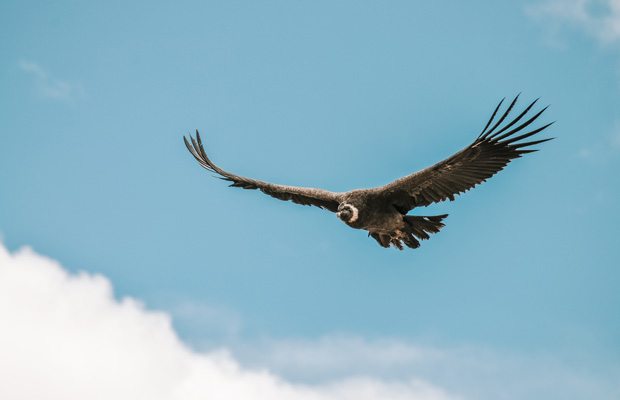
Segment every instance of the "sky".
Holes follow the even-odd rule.
[[[64,2],[5,1],[0,4],[0,180],[0,376],[12,377],[0,390],[1,399],[137,398],[295,399],[616,399],[620,397],[620,250],[620,211],[620,0],[443,1],[280,1]],[[549,105],[539,124],[555,121],[540,137],[554,137],[483,184],[449,202],[411,211],[417,215],[449,214],[444,228],[416,250],[383,249],[363,231],[352,230],[325,210],[278,201],[259,192],[230,188],[198,165],[184,146],[182,137],[199,130],[211,160],[231,172],[270,182],[342,191],[379,186],[438,162],[474,141],[499,101],[520,94],[518,110],[540,96],[535,111]]]

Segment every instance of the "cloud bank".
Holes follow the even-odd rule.
[[[166,312],[147,310],[142,303],[132,298],[115,299],[110,281],[104,276],[85,273],[70,274],[57,262],[38,254],[26,247],[11,254],[0,242],[0,399],[17,400],[137,399],[162,400],[220,399],[269,400],[427,400],[543,398],[547,400],[594,398],[598,400],[617,399],[620,394],[620,372],[615,364],[606,365],[577,362],[580,368],[569,367],[556,359],[500,353],[481,348],[442,349],[414,345],[394,339],[368,339],[345,336],[332,336],[314,340],[269,340],[265,342],[245,342],[240,345],[200,352],[193,349],[180,340],[171,323],[171,316]],[[180,312],[221,320],[223,311],[183,306]]]
[[[245,368],[225,350],[199,353],[190,349],[181,342],[172,327],[169,314],[146,310],[143,304],[131,298],[115,301],[111,283],[107,278],[82,272],[76,275],[70,274],[57,262],[37,254],[27,247],[12,254],[0,245],[0,362],[0,398],[13,400],[26,399],[96,399],[167,399],[364,400],[384,399],[451,400],[459,398],[420,379],[392,381],[361,377],[352,377],[314,385],[293,383],[266,370]]]

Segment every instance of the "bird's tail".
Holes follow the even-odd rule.
[[[408,247],[412,248],[416,248],[420,246],[419,242],[416,238],[423,240],[429,239],[431,234],[439,232],[441,228],[445,226],[441,221],[449,215],[444,213],[443,215],[433,216],[421,216],[405,215],[404,219],[408,229],[407,230],[408,236],[407,234],[403,240]]]

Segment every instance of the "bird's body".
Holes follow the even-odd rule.
[[[419,247],[419,243],[416,237],[420,239],[428,239],[428,233],[436,233],[443,225],[440,221],[448,215],[430,217],[410,216],[399,211],[390,200],[390,193],[371,189],[357,189],[343,194],[342,202],[339,206],[338,217],[349,226],[355,229],[366,230],[382,247],[388,247],[392,244],[402,250],[402,240],[408,247],[415,248]]]
[[[497,122],[490,127],[503,101],[497,107],[483,131],[473,143],[454,155],[430,167],[399,179],[384,186],[371,189],[360,189],[339,193],[318,189],[279,185],[240,176],[225,171],[213,164],[207,156],[198,133],[196,141],[190,136],[191,144],[184,138],[187,148],[204,168],[219,175],[223,179],[232,182],[231,186],[247,189],[257,189],[280,200],[290,200],[297,204],[317,206],[333,212],[350,227],[365,230],[383,247],[394,246],[402,250],[404,243],[407,247],[416,248],[420,245],[418,240],[428,239],[430,233],[436,233],[445,225],[441,222],[448,215],[428,216],[406,215],[411,209],[447,200],[454,200],[454,196],[470,189],[502,170],[511,160],[534,150],[524,148],[550,139],[527,142],[518,142],[545,129],[549,124],[518,136],[513,136],[527,127],[541,115],[545,108],[526,121],[513,128],[533,107],[535,101],[509,123],[502,124],[517,101],[518,95]]]

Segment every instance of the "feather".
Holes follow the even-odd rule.
[[[535,135],[549,127],[553,122],[525,133],[515,136],[538,119],[549,106],[544,108],[516,127],[509,129],[526,116],[536,103],[538,99],[533,102],[513,120],[502,126],[517,102],[517,96],[493,126],[489,129],[499,111],[504,100],[500,101],[479,137],[470,145],[448,158],[426,169],[402,178],[382,187],[373,189],[378,192],[392,193],[390,200],[394,206],[407,211],[420,206],[427,206],[465,192],[490,178],[505,167],[512,160],[535,150],[528,147],[554,139],[550,138],[524,142],[518,142]],[[446,191],[447,186],[450,190]]]
[[[280,200],[289,201],[303,205],[311,205],[331,211],[336,212],[341,200],[342,194],[319,189],[308,188],[280,185],[252,179],[230,173],[220,168],[211,161],[205,152],[199,132],[196,130],[196,140],[190,134],[191,146],[189,141],[184,136],[184,141],[186,146],[190,152],[202,167],[213,173],[217,174],[222,179],[231,182],[230,187],[239,187],[245,189],[259,189],[264,193]]]

